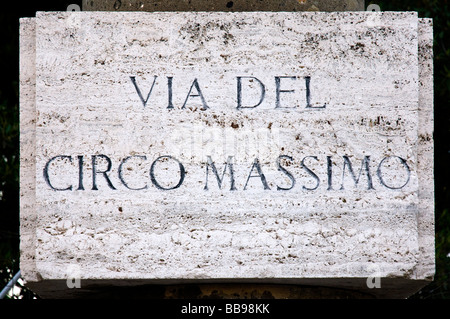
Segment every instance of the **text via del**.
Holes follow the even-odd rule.
[[[274,76],[270,85],[257,77],[253,76],[236,76],[234,85],[235,103],[235,108],[240,110],[247,109],[257,109],[263,102],[271,104],[274,109],[294,109],[300,107],[308,109],[326,109],[326,103],[317,105],[312,103],[311,82],[311,76],[300,77],[296,76]],[[166,76],[162,82],[156,74],[152,80],[146,83],[137,80],[135,76],[130,76],[130,80],[143,107],[153,106],[154,102],[152,98],[155,90],[158,85],[163,86],[167,93],[165,105],[166,109],[176,109],[174,108],[187,109],[193,102],[197,105],[201,105],[201,110],[206,110],[211,108],[208,95],[212,92],[206,92],[201,79],[197,78],[193,78],[190,83],[186,92],[177,92],[182,89],[174,76]],[[299,94],[303,94],[303,105],[297,105],[297,103],[292,103],[291,98],[296,95],[297,99]],[[175,92],[183,96],[182,101],[177,106],[174,100],[174,96]],[[273,90],[272,94],[268,94],[269,89]],[[271,97],[272,101],[266,101]],[[186,88],[186,84],[182,87]]]

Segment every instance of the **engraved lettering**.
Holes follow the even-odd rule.
[[[219,175],[216,168],[214,163],[212,160],[211,156],[207,156],[206,173],[206,180],[204,190],[208,190],[208,176],[209,168],[210,166],[216,178],[218,183],[219,189],[222,189],[222,184],[227,167],[228,167],[230,176],[230,191],[236,190],[234,177],[233,162],[232,164],[233,158],[233,156],[229,156],[225,165],[222,173],[222,177],[219,177]]]
[[[320,180],[318,176],[309,168],[305,165],[305,160],[309,158],[316,159],[314,160],[318,161],[318,158],[315,156],[307,156],[302,159],[301,164],[302,168],[306,170],[310,176],[311,175],[316,181],[316,186],[312,188],[309,188],[305,186],[301,187],[306,190],[315,190],[319,187],[320,183]],[[331,183],[331,177],[329,174],[329,178],[330,182]],[[330,168],[329,168],[330,170],[332,169]],[[331,172],[328,173],[331,174]],[[330,185],[331,188],[331,184]]]
[[[267,183],[265,176],[262,171],[260,165],[258,158],[255,158],[245,185],[244,188],[245,191],[248,183],[251,177],[252,178],[258,177],[260,178],[264,188],[264,190],[270,190],[270,188]],[[251,175],[255,167],[258,174],[256,175]]]
[[[136,155],[134,156],[129,156],[122,160],[119,166],[118,171],[118,175],[119,179],[126,188],[132,190],[140,190],[147,189],[147,184],[144,185],[144,186],[137,188],[130,187],[128,183],[124,180],[123,173],[123,166],[126,162],[132,158],[138,158],[144,160],[144,161],[148,159],[147,158],[146,156],[142,156]]]
[[[136,82],[136,77],[134,76],[130,76],[130,78],[135,88],[142,103],[144,107],[145,107],[150,97],[156,82],[157,76],[154,76],[154,78],[153,82],[146,99],[145,100]]]
[[[166,156],[161,156],[159,157],[152,163],[150,171],[150,177],[152,182],[155,186],[157,188],[161,190],[171,190],[179,188],[182,184],[184,180],[186,172],[184,167],[182,163],[173,157],[168,155],[164,155]],[[175,186],[166,188],[160,185],[160,183],[156,180],[155,175],[155,167],[157,163],[164,159],[168,159],[176,161],[179,165],[180,177],[178,182]]]
[[[237,109],[246,108],[255,108],[259,106],[263,101],[265,97],[266,90],[265,86],[260,80],[255,77],[247,76],[238,76],[237,79]],[[243,106],[242,103],[242,93],[243,95],[242,88],[242,79],[250,79],[250,81],[255,81],[259,84],[261,92],[260,97],[260,99],[258,103],[252,106]]]
[[[397,156],[388,156],[390,157],[385,157],[380,163],[377,170],[377,175],[379,179],[381,184],[387,188],[395,190],[404,188],[409,182],[410,181],[411,173],[410,167],[408,165],[405,159],[402,158]],[[407,177],[405,182],[400,186],[394,186],[388,185],[383,177],[382,171],[383,163],[390,158],[396,158],[400,160],[400,162],[406,170],[407,174]]]
[[[203,106],[203,110],[205,110],[209,108],[204,97],[202,93],[197,79],[194,79],[193,83],[191,85],[190,89],[183,105],[182,108],[183,110],[186,106],[187,102],[190,97],[200,97]],[[194,86],[197,91],[197,94],[193,94],[191,93]]]
[[[112,165],[111,159],[108,156],[104,155],[92,155],[92,175],[93,183],[92,190],[98,190],[97,183],[96,184],[97,178],[97,174],[102,174],[106,181],[109,187],[114,190],[116,189],[113,185],[107,173],[111,171]],[[107,161],[107,166],[106,170],[100,171],[97,168],[97,158],[102,158]]]
[[[306,108],[320,109],[324,109],[326,108],[326,104],[322,105],[324,106],[313,107],[311,103],[311,91],[310,86],[311,78],[310,76],[306,76],[305,78],[306,90]]]
[[[293,175],[281,165],[281,159],[286,159],[292,162],[295,160],[291,157],[286,155],[280,155],[277,159],[277,165],[278,171],[280,171],[284,173],[290,180],[291,182],[291,186],[287,188],[281,187],[277,185],[277,190],[281,190],[286,191],[291,190],[295,185],[296,181]]]
[[[59,155],[50,159],[46,164],[43,171],[44,179],[49,187],[53,190],[58,191],[63,191],[72,190],[72,185],[65,187],[67,188],[62,188],[54,187],[50,180],[49,173],[49,167],[52,162],[58,159],[68,159],[71,163],[72,161],[72,157],[70,156],[63,155]]]
[[[342,177],[341,190],[344,190],[344,179],[346,168],[347,166],[353,180],[355,184],[355,186],[357,185],[360,179],[363,170],[364,168],[367,178],[368,186],[368,190],[374,189],[370,172],[369,165],[370,160],[370,156],[365,156],[363,161],[362,162],[358,177],[356,177],[352,167],[352,165],[348,157],[349,156],[343,156],[344,161],[343,168]]]
[[[293,93],[296,91],[294,90],[282,90],[281,87],[281,79],[288,79],[295,80],[298,78],[295,76],[277,76],[275,77],[276,89],[276,97],[275,108],[295,108],[296,106],[297,105],[289,106],[281,106],[281,101],[280,94],[283,93]]]

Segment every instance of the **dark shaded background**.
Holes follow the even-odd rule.
[[[77,4],[81,6],[81,0],[40,0],[33,2],[16,1],[11,4],[2,4],[0,15],[0,142],[0,288],[1,290],[19,269],[19,104],[19,84],[19,17],[34,17],[36,11],[66,11],[68,4]],[[436,275],[434,281],[410,298],[431,299],[450,299],[450,256],[446,257],[450,252],[450,193],[449,186],[450,171],[449,166],[450,156],[450,19],[449,0],[391,0],[389,1],[366,1],[366,6],[373,3],[380,5],[382,11],[417,11],[420,17],[434,18],[435,116],[435,176],[436,198]],[[13,297],[27,299],[38,297],[31,291],[23,287],[20,295]]]

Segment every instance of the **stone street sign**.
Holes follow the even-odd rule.
[[[21,20],[21,102],[22,268],[26,281],[45,292],[55,283],[75,277],[86,283],[97,280],[120,285],[129,280],[180,282],[184,280],[233,280],[267,282],[311,283],[366,289],[366,278],[382,278],[402,296],[422,287],[434,274],[432,67],[432,30],[430,20],[417,19],[417,13],[341,13],[249,12],[245,13],[167,12],[150,13],[136,12],[39,12],[36,18]]]

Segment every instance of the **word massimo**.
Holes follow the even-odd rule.
[[[43,170],[43,176],[49,188],[55,191],[84,191],[89,189],[93,191],[99,191],[98,180],[103,178],[108,188],[114,190],[123,189],[139,191],[148,189],[152,186],[161,191],[170,191],[182,187],[187,175],[185,166],[178,159],[169,155],[161,156],[153,160],[144,155],[137,155],[129,156],[119,161],[116,171],[118,184],[112,182],[113,162],[109,156],[102,154],[90,155],[91,173],[92,181],[86,187],[85,176],[85,166],[86,156],[82,155],[73,156],[67,155],[57,155],[47,161]],[[383,158],[376,164],[376,172],[371,171],[371,157],[366,155],[361,162],[358,169],[356,164],[351,161],[349,156],[342,156],[342,167],[338,170],[333,163],[333,156],[327,156],[321,160],[318,156],[305,156],[301,160],[297,160],[287,155],[280,155],[276,161],[276,169],[291,182],[287,185],[276,183],[276,191],[288,191],[294,189],[298,184],[296,176],[288,169],[288,165],[298,164],[313,182],[313,186],[300,185],[304,191],[316,191],[323,182],[318,176],[326,175],[325,186],[327,191],[338,190],[345,190],[344,179],[350,177],[356,187],[362,184],[361,179],[365,178],[364,187],[368,190],[375,190],[374,172],[380,186],[392,190],[402,189],[410,182],[411,170],[406,160],[398,156],[391,156]],[[218,188],[222,190],[226,172],[229,180],[229,191],[237,191],[236,180],[241,177],[245,182],[242,191],[247,190],[250,180],[260,180],[261,190],[272,190],[264,172],[264,168],[259,159],[255,158],[249,166],[248,173],[244,176],[237,176],[233,165],[233,156],[229,156],[222,167],[216,165],[211,156],[207,156],[207,160],[203,164],[206,168],[203,190],[207,191],[211,189],[212,179],[216,181]],[[139,186],[131,186],[124,173],[130,160],[138,161],[149,165],[149,171],[148,178],[137,181],[133,180],[133,185],[139,182]],[[62,172],[69,174],[70,168],[75,161],[76,164],[70,175],[78,177],[69,184],[63,185],[59,182],[61,176],[56,176],[51,171],[51,165],[65,165]],[[165,180],[159,180],[157,176],[159,163],[170,162],[177,168],[170,172],[172,185],[166,186]],[[390,175],[392,169],[386,162],[397,161],[403,169],[403,174],[401,180],[391,180],[385,177]],[[323,165],[323,172],[314,171],[310,166],[311,160]],[[99,166],[101,160],[103,165]]]

